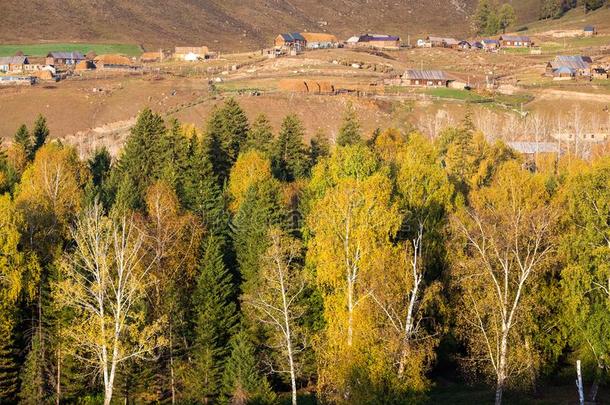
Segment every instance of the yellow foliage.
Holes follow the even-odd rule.
[[[251,150],[241,155],[240,155],[231,171],[230,176],[228,189],[232,200],[230,204],[230,209],[235,213],[243,201],[249,188],[258,183],[272,178],[270,162],[259,151]]]

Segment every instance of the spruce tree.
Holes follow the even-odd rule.
[[[311,140],[310,143],[310,151],[309,153],[312,167],[316,165],[320,159],[329,156],[330,152],[330,145],[328,137],[325,132],[321,129],[319,129]]]
[[[18,144],[18,145],[22,146],[25,153],[29,160],[31,157],[32,145],[31,136],[25,124],[22,124],[18,129],[14,136],[14,143]]]
[[[162,146],[162,151],[163,155],[160,160],[161,167],[160,169],[160,178],[173,187],[182,204],[184,199],[186,176],[186,170],[188,165],[189,153],[189,140],[185,135],[178,121],[174,119],[170,123],[170,128],[161,140]]]
[[[249,126],[246,114],[235,100],[231,98],[225,102],[224,106],[215,110],[209,120],[207,126],[207,137],[205,143],[206,148],[210,157],[214,171],[221,185],[228,177],[230,169],[237,158],[241,148],[245,143],[248,136]]]
[[[164,141],[166,130],[163,120],[160,115],[154,113],[149,109],[145,109],[139,115],[135,126],[131,129],[131,133],[127,140],[122,154],[111,176],[115,191],[118,195],[120,185],[129,184],[130,188],[128,192],[133,206],[129,208],[143,208],[144,193],[150,184],[160,178],[166,155],[166,145]]]
[[[36,405],[43,403],[45,399],[44,392],[41,388],[45,385],[44,371],[42,361],[42,356],[41,343],[37,336],[34,336],[32,340],[30,349],[28,353],[20,374],[21,384],[21,390],[19,394],[20,402],[21,404]]]
[[[223,377],[223,403],[244,404],[269,404],[274,403],[276,399],[265,376],[261,374],[258,366],[254,348],[245,331],[240,331],[231,339],[231,355],[227,362]]]
[[[185,382],[189,397],[193,400],[198,400],[205,402],[220,394],[223,366],[229,351],[229,340],[237,321],[237,314],[235,302],[235,294],[231,275],[227,270],[224,263],[222,247],[222,242],[218,237],[208,236],[202,244],[203,253],[201,259],[200,270],[196,290],[193,295],[193,304],[196,322],[194,326],[195,336],[191,354],[192,361],[189,365]]]
[[[107,182],[108,177],[110,173],[111,163],[111,158],[110,154],[106,148],[100,148],[95,150],[93,156],[89,159],[88,164],[91,175],[91,180],[87,187],[88,200],[92,202],[98,199],[107,210],[110,201],[109,201]]]
[[[222,239],[224,243],[228,242],[229,236],[229,222],[228,213],[226,209],[226,202],[221,188],[218,183],[218,179],[214,172],[210,155],[207,152],[205,145],[195,137],[192,137],[189,144],[186,168],[184,171],[184,178],[183,205],[189,210],[197,214],[201,219],[205,228],[209,234]]]
[[[31,157],[32,159],[37,150],[44,145],[48,137],[50,132],[47,126],[47,122],[43,115],[39,115],[35,123],[34,128],[32,132],[34,145],[32,146]]]
[[[14,317],[13,312],[6,303],[0,302],[0,404],[7,403],[12,403],[16,402],[16,397],[19,385],[18,366],[16,357],[17,353],[14,340]]]
[[[337,138],[337,145],[341,146],[352,145],[362,142],[362,136],[360,124],[357,117],[356,110],[351,103],[347,106],[343,120],[343,123],[339,131],[339,134]]]
[[[280,187],[275,179],[261,182],[249,188],[233,220],[233,236],[236,255],[242,282],[242,292],[248,291],[257,279],[261,255],[268,249],[267,233],[270,227],[275,226],[286,229],[287,219],[286,211],[282,205],[282,197]]]
[[[262,153],[264,156],[269,157],[271,153],[274,139],[272,127],[266,115],[260,114],[253,123],[242,149],[242,153],[249,150],[256,150]]]
[[[286,117],[282,124],[279,135],[273,146],[272,163],[272,168],[275,176],[279,179],[285,181],[292,181],[307,176],[309,169],[309,158],[306,147],[303,142],[304,134],[304,128],[297,116],[293,114]]]

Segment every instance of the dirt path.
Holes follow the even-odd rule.
[[[537,100],[561,100],[598,102],[603,103],[610,103],[610,94],[601,94],[582,92],[571,91],[561,90],[550,89],[541,91],[537,95]]]

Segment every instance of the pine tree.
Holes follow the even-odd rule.
[[[188,397],[194,400],[206,401],[217,396],[220,392],[223,366],[229,351],[229,340],[237,322],[237,316],[232,279],[224,264],[222,248],[222,242],[218,237],[208,236],[202,245],[203,253],[200,264],[200,272],[197,282],[197,286],[193,299],[193,303],[196,320],[194,327],[195,335],[194,344],[191,350],[192,362],[188,365],[185,383]]]
[[[285,181],[292,181],[307,176],[309,169],[309,159],[306,148],[303,142],[304,132],[303,125],[295,114],[286,116],[282,124],[279,135],[273,147],[272,164],[274,175],[279,179]]]
[[[262,153],[266,156],[269,157],[271,153],[274,139],[272,127],[266,115],[260,114],[256,119],[248,133],[246,140],[242,148],[242,152],[250,150],[256,150]]]
[[[163,157],[160,159],[162,166],[159,170],[159,178],[172,186],[182,203],[184,202],[184,198],[187,167],[189,163],[189,140],[185,135],[179,122],[175,119],[170,122],[170,128],[161,140],[162,145]]]
[[[32,147],[31,156],[32,159],[37,150],[44,145],[48,137],[50,132],[47,126],[47,122],[45,118],[41,115],[39,115],[36,120],[32,134],[34,143]]]
[[[266,378],[261,373],[258,367],[254,348],[245,331],[240,331],[231,339],[231,355],[227,362],[223,378],[223,402],[235,404],[269,404],[274,403],[276,399]]]
[[[357,117],[356,112],[352,104],[350,102],[347,106],[343,120],[343,123],[339,131],[339,134],[337,138],[337,145],[342,146],[351,145],[359,143],[362,141],[361,129],[360,124]]]
[[[223,113],[225,137],[225,141],[228,147],[229,156],[233,162],[236,160],[239,154],[241,147],[247,139],[249,130],[249,125],[247,117],[245,113],[235,99],[231,98],[225,102],[223,109]]]
[[[88,164],[92,176],[91,178],[91,182],[88,186],[87,194],[89,195],[89,201],[92,202],[97,198],[107,210],[110,202],[109,199],[107,187],[107,180],[110,173],[112,159],[107,149],[104,147],[95,150],[93,156],[89,159]]]
[[[14,143],[15,143],[23,147],[23,149],[28,157],[28,159],[31,159],[32,144],[31,137],[26,125],[22,124],[18,129],[14,137]]]

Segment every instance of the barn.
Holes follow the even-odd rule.
[[[300,35],[306,40],[306,49],[322,49],[337,48],[339,43],[338,39],[335,35],[324,33],[315,33],[305,32]]]
[[[29,64],[28,58],[25,56],[10,56],[8,57],[0,57],[0,72],[20,72],[24,70],[24,66]]]
[[[499,40],[501,44],[501,47],[508,48],[527,48],[532,46],[532,42],[530,37],[526,36],[520,36],[502,35]]]
[[[490,51],[493,51],[500,48],[500,41],[496,39],[482,39],[481,42],[483,49]]]
[[[407,70],[402,76],[402,84],[406,86],[436,87],[448,87],[449,83],[453,81],[444,71],[434,70]]]
[[[46,60],[46,64],[56,66],[71,65],[71,66],[75,65],[79,62],[86,59],[80,52],[51,52],[47,54]]]

